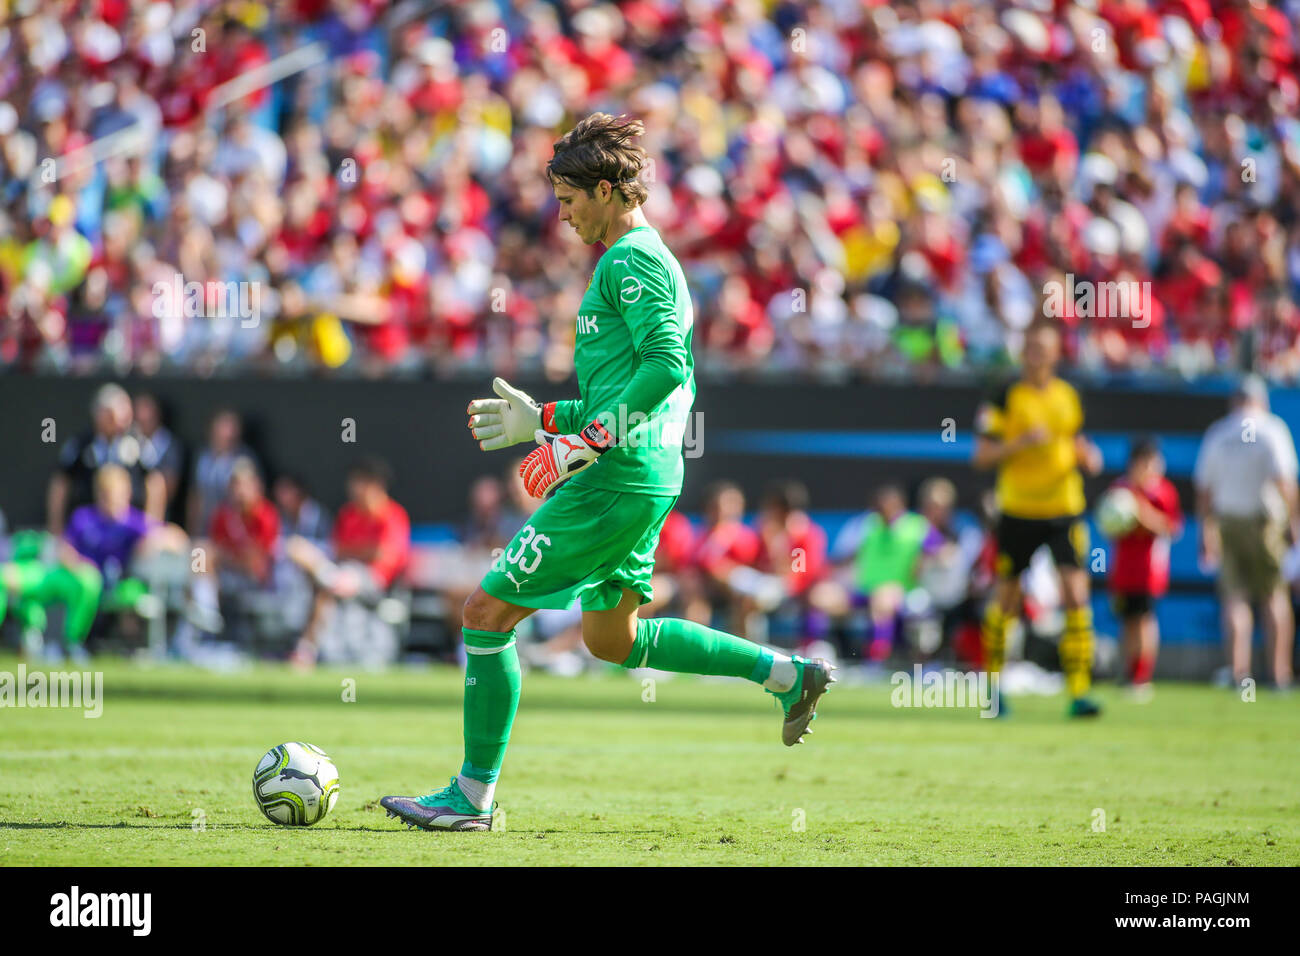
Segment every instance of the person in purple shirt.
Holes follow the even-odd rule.
[[[76,509],[71,516],[64,533],[64,560],[88,562],[96,567],[102,576],[105,589],[113,604],[130,605],[138,595],[144,593],[144,584],[129,577],[132,564],[141,557],[159,551],[184,550],[188,545],[184,533],[174,525],[166,525],[152,519],[131,505],[131,480],[125,469],[115,465],[104,465],[96,472],[94,478],[95,503]]]
[[[96,490],[97,504],[80,507],[74,511],[65,530],[64,538],[82,557],[93,563],[109,582],[119,580],[131,563],[139,543],[150,532],[151,522],[143,512],[131,506],[128,499],[122,512],[107,511],[101,503],[105,498],[112,502],[113,492],[104,493],[98,486]],[[97,486],[101,484],[99,480],[112,466],[101,470],[96,482]]]

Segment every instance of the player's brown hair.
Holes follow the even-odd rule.
[[[552,183],[561,182],[584,191],[590,197],[598,183],[605,179],[620,192],[628,205],[639,206],[648,199],[648,189],[636,178],[649,162],[646,150],[635,141],[645,133],[644,124],[639,120],[621,115],[617,117],[598,112],[587,117],[554,143],[552,159],[547,164],[546,173]]]
[[[1024,329],[1023,335],[1027,337],[1040,331],[1046,330],[1055,333],[1059,341],[1064,339],[1064,329],[1061,322],[1055,318],[1045,315],[1036,315]]]

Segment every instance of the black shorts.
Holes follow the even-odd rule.
[[[1123,620],[1141,617],[1153,611],[1154,605],[1154,599],[1152,595],[1143,593],[1115,593],[1112,605],[1116,616]]]
[[[994,530],[998,548],[996,574],[1003,579],[1017,576],[1029,566],[1032,556],[1040,547],[1046,544],[1056,565],[1082,568],[1086,566],[1089,539],[1087,526],[1081,516],[1066,516],[1057,518],[1033,519],[1001,515]]]

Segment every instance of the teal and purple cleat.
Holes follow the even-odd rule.
[[[454,776],[447,787],[423,797],[388,796],[381,798],[380,803],[390,817],[395,817],[411,827],[418,827],[427,830],[466,831],[486,831],[491,829],[494,806],[492,810],[479,810],[463,795]]]

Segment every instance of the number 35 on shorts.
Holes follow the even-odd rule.
[[[546,535],[537,533],[535,527],[530,524],[520,530],[515,547],[504,550],[494,561],[493,568],[498,571],[505,571],[508,565],[514,565],[527,575],[536,571],[544,555],[540,548],[551,545],[551,539]]]

